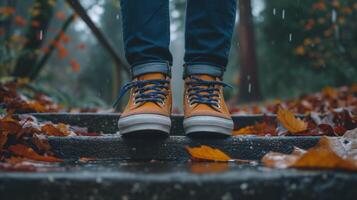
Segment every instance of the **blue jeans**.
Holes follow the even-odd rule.
[[[227,63],[231,40],[232,35],[235,22],[236,8],[236,0],[187,0],[185,35],[185,54],[184,58],[185,64],[184,77],[195,74],[205,74],[220,77],[223,75]],[[169,0],[121,0],[125,54],[128,61],[132,67],[132,76],[135,77],[143,74],[157,72],[165,73],[170,76],[170,70],[172,63],[172,56],[169,50],[170,36]]]

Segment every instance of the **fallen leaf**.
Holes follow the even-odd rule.
[[[95,161],[96,159],[95,158],[85,157],[80,157],[78,161],[82,163],[86,163],[91,161]]]
[[[262,161],[265,165],[269,167],[282,168],[295,168],[330,169],[339,169],[352,170],[357,171],[357,160],[352,157],[357,155],[351,153],[353,150],[356,154],[356,148],[348,147],[342,142],[340,138],[329,137],[323,136],[315,147],[312,148],[305,152],[286,154],[274,152],[270,152],[263,157]],[[357,146],[357,141],[355,141],[355,147]]]
[[[7,118],[0,119],[0,132],[8,132],[10,134],[17,134],[22,131],[22,127],[18,121],[10,117],[5,117]]]
[[[204,145],[203,145],[199,147],[186,147],[186,149],[190,155],[191,155],[192,159],[197,160],[216,161],[221,161],[225,162],[228,161],[233,160],[233,159],[223,152],[221,150],[217,149]]]
[[[75,135],[74,133],[69,130],[69,126],[65,124],[61,123],[57,124],[47,123],[41,126],[41,131],[45,133],[49,136],[64,136]]]
[[[21,144],[17,144],[9,147],[9,151],[18,156],[21,156],[30,159],[39,161],[50,162],[63,162],[63,160],[52,156],[44,156],[40,155],[31,148]]]
[[[242,128],[238,130],[234,130],[232,134],[235,136],[240,135],[263,135],[261,136],[270,135],[276,135],[276,128],[274,124],[269,124],[266,122],[265,122],[256,123],[256,124],[252,126],[247,126]]]
[[[46,135],[40,134],[34,134],[32,138],[32,142],[38,149],[43,151],[48,152],[51,150],[51,147],[48,141],[48,137]]]
[[[302,120],[296,118],[292,112],[286,109],[284,109],[280,107],[278,110],[277,117],[278,120],[289,132],[293,133],[297,133],[302,132],[307,130],[308,126],[308,124]]]
[[[1,152],[8,139],[8,132],[0,132],[0,152]]]

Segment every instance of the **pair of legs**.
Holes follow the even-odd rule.
[[[127,107],[118,123],[122,133],[131,133],[150,129],[156,131],[163,130],[167,132],[169,122],[167,118],[171,111],[171,95],[170,84],[172,56],[169,50],[170,36],[169,0],[152,0],[148,1],[136,0],[121,0],[125,51],[126,57],[131,66],[133,81],[124,88],[123,93],[127,90],[131,89],[131,96]],[[185,35],[184,77],[185,81],[185,116],[186,124],[195,132],[206,132],[203,127],[197,129],[197,125],[213,117],[211,123],[218,122],[222,118],[227,119],[227,110],[222,95],[222,88],[225,84],[220,81],[226,68],[232,35],[235,22],[236,0],[187,0]],[[219,133],[219,129],[210,129]]]

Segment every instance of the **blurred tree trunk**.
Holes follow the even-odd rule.
[[[32,17],[28,25],[28,29],[25,35],[27,40],[24,45],[21,51],[14,70],[13,75],[17,77],[28,77],[35,66],[39,55],[39,51],[43,43],[43,37],[46,33],[53,14],[54,1],[44,0],[35,0],[31,11]],[[38,24],[35,27],[34,24]]]
[[[239,23],[237,32],[239,36],[239,40],[240,68],[240,78],[239,95],[239,99],[241,102],[256,101],[261,99],[258,77],[258,72],[256,56],[255,45],[255,40],[253,22],[252,15],[251,0],[239,0]]]

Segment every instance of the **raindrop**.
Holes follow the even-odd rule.
[[[246,190],[248,188],[248,184],[246,183],[242,183],[240,186],[241,191],[242,190]]]
[[[248,93],[251,93],[251,83],[249,83],[248,86]]]
[[[247,78],[248,82],[250,79],[250,75],[248,75]]]
[[[119,14],[117,14],[116,17],[117,20],[119,20]]]
[[[335,9],[333,9],[332,12],[331,17],[332,23],[335,23],[337,19],[337,13]]]
[[[41,30],[39,35],[39,39],[42,40],[43,38],[43,30]]]
[[[54,182],[54,177],[52,176],[48,176],[48,181],[50,182]]]
[[[102,178],[101,177],[97,177],[96,179],[96,183],[100,184],[102,182]]]
[[[292,33],[290,33],[289,36],[289,42],[293,41],[292,40]]]
[[[285,19],[285,9],[283,9],[282,12],[282,19]]]
[[[273,11],[273,15],[276,15],[276,8],[274,8]]]
[[[221,198],[221,200],[233,200],[232,194],[228,192],[224,194]]]

